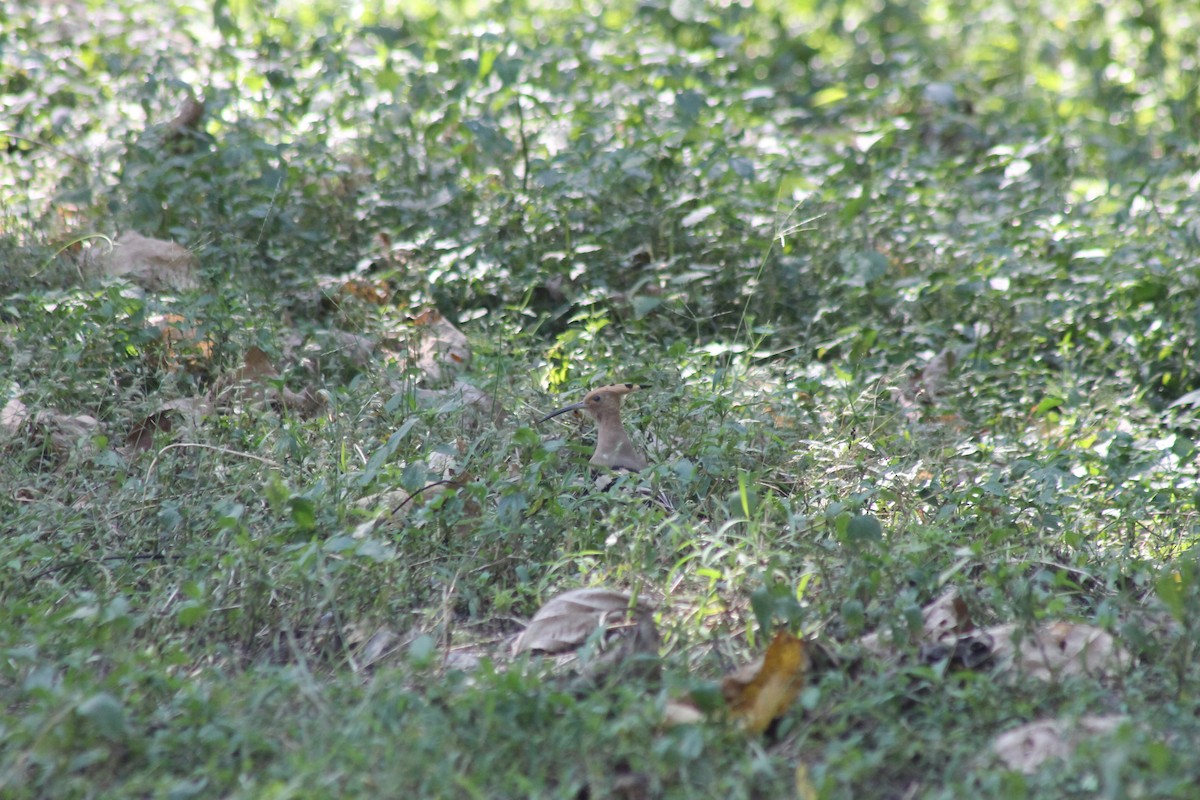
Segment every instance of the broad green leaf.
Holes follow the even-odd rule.
[[[102,692],[91,696],[79,704],[76,708],[76,712],[82,717],[90,721],[101,735],[107,739],[117,741],[125,739],[128,733],[128,728],[125,710],[121,702],[114,696],[106,692]]]

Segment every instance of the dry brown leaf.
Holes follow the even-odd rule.
[[[413,321],[417,333],[416,365],[428,383],[437,383],[458,373],[469,365],[471,354],[468,339],[438,311],[430,309],[417,316]]]
[[[81,441],[89,439],[99,426],[98,420],[88,415],[66,415],[54,410],[37,412],[33,417],[32,426],[32,436],[48,438],[52,449],[57,455],[64,456],[70,453]],[[83,444],[85,450],[91,450],[90,440]]]
[[[1024,676],[1050,681],[1070,676],[1089,675],[1097,677],[1109,677],[1131,664],[1131,656],[1117,644],[1113,636],[1102,629],[1089,625],[1060,621],[1042,624],[1031,629],[1015,624],[996,626],[982,631],[994,641],[994,658],[1000,670],[1012,669]]]
[[[307,388],[302,392],[296,392],[286,387],[276,387],[269,384],[280,376],[268,355],[258,347],[252,346],[247,351],[243,360],[243,366],[218,381],[214,389],[214,398],[222,398],[232,389],[253,402],[265,403],[269,402],[303,416],[313,415],[324,407],[324,398]]]
[[[922,609],[923,621],[920,643],[924,645],[944,644],[952,647],[959,636],[970,631],[973,627],[966,604],[956,590],[951,588]],[[879,657],[893,657],[898,655],[896,645],[892,638],[890,631],[878,631],[863,637],[860,641],[861,646],[869,652]]]
[[[80,264],[85,273],[98,277],[127,279],[150,291],[185,291],[199,288],[196,258],[189,250],[173,242],[144,237],[134,231],[122,233],[110,246],[95,246],[85,254]]]
[[[370,281],[359,278],[354,278],[345,281],[340,288],[340,293],[344,296],[356,298],[375,305],[384,305],[388,303],[392,294],[392,290],[386,281]]]
[[[663,716],[663,725],[668,728],[686,724],[694,724],[703,721],[705,717],[702,711],[693,703],[686,699],[671,699],[666,703]]]
[[[801,690],[808,667],[808,660],[803,641],[788,631],[779,631],[763,656],[722,679],[722,690],[731,714],[748,731],[756,734],[764,732],[772,721],[787,711]]]
[[[250,382],[261,383],[278,377],[278,373],[266,352],[255,346],[251,346],[246,352],[243,365],[235,374],[235,379],[240,382]]]
[[[133,450],[146,451],[152,448],[154,433],[160,431],[168,434],[173,428],[173,421],[169,412],[159,411],[148,416],[134,425],[125,438],[125,445]]]
[[[373,363],[377,343],[373,338],[345,331],[331,330],[327,333],[340,352],[354,364],[360,366],[366,366]]]
[[[183,102],[176,116],[168,123],[168,127],[174,131],[180,133],[186,130],[197,128],[205,109],[205,100],[189,94]]]
[[[1112,734],[1129,718],[1122,716],[1083,716],[1077,720],[1063,719],[1044,719],[1025,724],[997,736],[992,743],[992,750],[1008,768],[1028,774],[1033,774],[1047,761],[1068,758],[1086,738]]]
[[[155,411],[133,425],[125,439],[125,446],[134,450],[148,450],[152,447],[154,434],[160,431],[168,434],[173,430],[176,419],[181,417],[188,423],[193,425],[203,416],[209,413],[211,406],[205,398],[179,398],[164,404]]]
[[[182,365],[193,371],[198,367],[211,359],[214,347],[212,341],[200,335],[195,325],[185,317],[175,314],[156,314],[147,319],[148,327],[158,328],[160,332],[157,347],[152,346],[147,349],[147,357],[156,368],[174,371]]]
[[[641,604],[633,605],[629,594],[600,588],[591,588],[569,591],[550,600],[534,615],[526,629],[513,643],[513,654],[538,651],[552,654],[574,649],[580,646],[600,627],[610,632],[634,628],[644,619],[649,619],[651,609]]]
[[[0,429],[13,436],[17,435],[22,427],[30,420],[31,416],[27,408],[20,398],[15,396],[10,398],[0,412]]]

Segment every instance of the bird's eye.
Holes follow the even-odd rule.
[[[598,396],[593,396],[591,399],[592,402],[595,403],[600,401],[600,397]]]

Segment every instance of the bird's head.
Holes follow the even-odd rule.
[[[573,411],[585,411],[599,422],[608,419],[618,419],[622,397],[643,387],[633,383],[619,383],[600,387],[591,391],[580,401],[559,409],[538,420],[538,424],[565,413]]]

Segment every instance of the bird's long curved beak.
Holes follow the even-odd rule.
[[[540,424],[550,419],[571,411],[575,411],[584,408],[585,403],[581,401],[564,407],[550,413],[537,421],[535,424]]]

